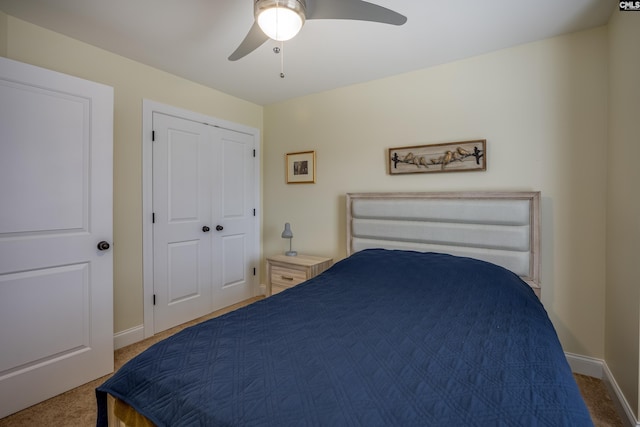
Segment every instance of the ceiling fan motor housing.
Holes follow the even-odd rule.
[[[281,7],[290,9],[301,13],[306,16],[306,0],[255,0],[254,5],[254,13],[256,17],[259,15],[260,11],[273,7]]]
[[[254,5],[254,17],[257,19],[260,14],[265,10],[278,7],[288,9],[293,11],[300,15],[304,20],[306,17],[306,0],[255,0]]]

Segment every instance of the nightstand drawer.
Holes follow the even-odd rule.
[[[271,277],[270,277],[272,285],[289,287],[297,285],[307,280],[306,272],[277,266],[273,266],[271,269]]]
[[[267,258],[267,296],[274,294],[295,286],[318,275],[330,267],[333,262],[331,258],[300,254],[296,255],[298,256],[276,255]]]

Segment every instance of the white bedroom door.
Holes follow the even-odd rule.
[[[113,371],[112,179],[113,90],[109,87],[0,57],[0,393],[0,418]]]
[[[249,298],[253,295],[254,233],[254,174],[253,138],[248,135],[161,113],[153,113],[154,140],[153,145],[153,197],[154,329],[156,333]]]

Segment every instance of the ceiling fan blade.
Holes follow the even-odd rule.
[[[408,20],[405,16],[390,9],[360,0],[307,0],[307,19],[342,19],[368,21],[397,25],[402,25]]]
[[[265,42],[269,39],[260,28],[255,21],[248,33],[244,39],[238,47],[228,58],[228,60],[233,61],[239,60],[259,47]]]

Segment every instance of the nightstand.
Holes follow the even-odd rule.
[[[297,256],[276,255],[267,258],[267,275],[268,279],[267,288],[267,297],[297,285],[320,274],[331,266],[333,262],[332,258],[298,254]]]

